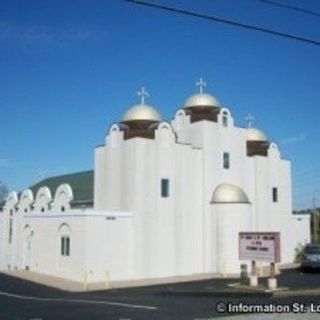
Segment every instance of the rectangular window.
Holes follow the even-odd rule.
[[[169,197],[169,179],[161,179],[161,197],[163,197],[164,198]]]
[[[272,189],[272,196],[273,202],[278,202],[278,188],[274,187]]]
[[[226,152],[224,152],[223,155],[223,168],[225,169],[229,169],[230,167],[230,154]]]
[[[70,256],[70,237],[68,236],[62,236],[61,239],[61,255],[64,256]]]

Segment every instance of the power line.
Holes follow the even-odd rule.
[[[269,0],[261,0],[259,1],[266,3],[264,4],[269,4],[271,5],[280,7],[296,11],[311,15],[318,17],[320,17],[320,13],[309,10],[299,7],[283,4],[275,1]]]
[[[302,37],[282,32],[252,25],[242,23],[235,21],[222,18],[216,16],[208,15],[190,11],[183,9],[172,7],[162,5],[148,2],[140,0],[124,0],[130,3],[147,6],[167,11],[196,17],[204,19],[222,23],[227,24],[234,26],[261,32],[274,35],[281,37],[295,40],[319,46],[320,45],[320,41],[315,40]]]

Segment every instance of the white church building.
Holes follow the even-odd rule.
[[[19,194],[11,191],[0,213],[0,270],[26,270],[81,282],[121,281],[202,274],[240,274],[240,263],[238,251],[239,232],[250,231],[281,232],[281,260],[283,264],[293,262],[296,246],[310,241],[309,216],[292,214],[292,194],[290,161],[283,159],[276,143],[270,141],[264,133],[250,125],[246,128],[236,126],[231,111],[210,94],[202,92],[205,85],[201,78],[198,84],[200,92],[189,97],[171,121],[165,121],[155,108],[145,103],[147,93],[143,88],[140,93],[141,103],[128,109],[120,121],[111,125],[102,145],[95,148],[94,170],[46,179]]]

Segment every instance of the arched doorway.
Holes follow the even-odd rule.
[[[26,225],[24,228],[24,234],[23,253],[23,269],[28,270],[30,269],[32,264],[33,258],[33,246],[34,232],[30,225]]]

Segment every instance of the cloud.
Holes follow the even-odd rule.
[[[304,133],[300,133],[299,135],[286,138],[280,141],[280,144],[284,145],[288,145],[297,143],[302,141],[305,140],[306,137]]]
[[[42,46],[46,46],[50,45],[53,46],[84,42],[95,38],[102,35],[102,31],[95,27],[74,26],[65,28],[52,28],[41,26],[33,26],[21,25],[6,21],[0,21],[0,42],[4,42],[23,45]]]

